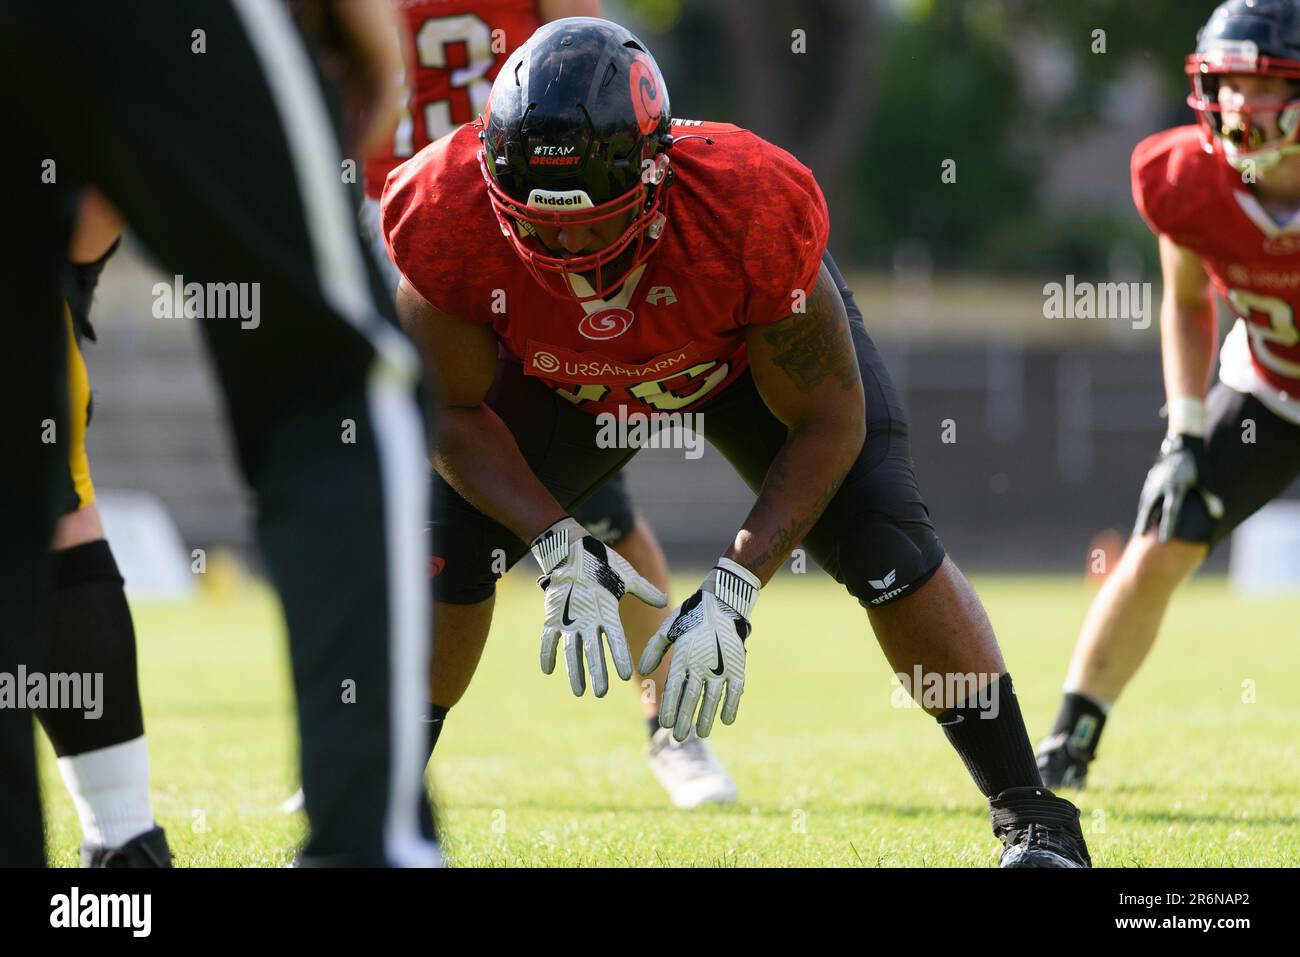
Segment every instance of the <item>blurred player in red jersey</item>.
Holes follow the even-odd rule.
[[[672,120],[662,75],[640,40],[609,21],[577,17],[543,27],[507,61],[494,85],[484,116],[436,142],[389,175],[382,204],[384,233],[402,275],[397,310],[437,375],[443,406],[434,525],[443,566],[435,578],[434,703],[446,709],[465,692],[489,632],[500,553],[512,564],[532,549],[545,596],[540,665],[549,675],[562,653],[573,693],[608,690],[606,647],[623,680],[634,670],[618,607],[625,594],[654,607],[667,605],[666,596],[578,520],[573,512],[635,454],[637,443],[600,440],[611,422],[672,412],[700,413],[703,432],[758,494],[753,510],[698,589],[670,614],[639,658],[641,673],[651,672],[673,648],[658,719],[680,741],[709,734],[720,706],[724,724],[735,720],[745,682],[745,643],[758,594],[799,544],[858,599],[896,672],[972,678],[957,700],[925,701],[988,800],[1004,866],[1087,867],[1077,808],[1043,788],[1009,677],[982,606],[939,542],[912,472],[905,414],[854,301],[826,249],[829,215],[813,175],[790,154],[731,124]],[[809,626],[781,639],[803,644],[819,637]]]
[[[366,160],[362,229],[395,292],[401,276],[387,253],[380,224],[379,201],[386,178],[393,169],[429,144],[477,117],[486,107],[493,80],[504,61],[544,23],[573,16],[600,16],[600,0],[408,0],[395,4],[406,25],[405,51],[406,71],[401,117],[392,138]],[[667,663],[650,676],[655,692],[642,691],[642,675],[632,684],[650,728],[648,755],[651,769],[677,807],[734,801],[735,783],[704,741],[693,735],[681,743],[657,725],[657,705],[667,671]],[[669,588],[669,569],[659,544],[648,524],[635,510],[625,476],[620,472],[578,509],[578,517],[591,532],[633,562],[661,591]],[[630,599],[622,605],[634,651],[637,655],[663,619],[663,611]],[[436,709],[430,717],[437,735],[444,715]]]
[[[1047,786],[1083,786],[1108,711],[1151,648],[1173,591],[1234,528],[1300,477],[1300,332],[1296,324],[1300,289],[1300,0],[1229,0],[1212,14],[1187,65],[1198,124],[1157,133],[1137,146],[1131,163],[1135,204],[1159,240],[1163,280],[1161,331],[1169,431],[1142,490],[1136,526],[1122,559],[1096,597],[1082,627],[1065,684],[1065,697],[1055,727],[1039,749],[1040,768]],[[1215,291],[1224,298],[1238,319],[1221,348],[1218,382],[1210,385],[1216,341]]]

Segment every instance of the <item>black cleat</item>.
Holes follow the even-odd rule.
[[[1040,743],[1037,755],[1037,763],[1043,783],[1048,788],[1072,787],[1081,790],[1085,787],[1088,765],[1094,757],[1093,753],[1076,747],[1067,733],[1062,732],[1051,736]]]
[[[141,834],[119,847],[107,847],[83,843],[80,850],[81,866],[87,868],[172,868],[171,853],[162,828],[156,826],[150,830]]]
[[[1091,868],[1091,861],[1079,824],[1080,811],[1072,803],[1055,795],[1047,788],[1021,787],[1006,790],[990,801],[990,812],[994,833],[1003,843],[1005,848],[999,860],[1002,868]]]

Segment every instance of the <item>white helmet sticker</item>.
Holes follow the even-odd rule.
[[[595,205],[584,190],[555,191],[540,189],[533,189],[530,193],[526,205],[533,208],[559,210],[589,208]]]
[[[1247,72],[1253,72],[1257,67],[1259,53],[1257,44],[1249,40],[1215,40],[1213,46],[1205,55],[1205,59],[1209,64],[1222,69],[1237,69]]]

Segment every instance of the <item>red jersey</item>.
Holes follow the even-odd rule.
[[[743,335],[748,324],[775,322],[789,315],[814,286],[829,231],[825,201],[812,173],[789,154],[746,130],[727,124],[689,122],[691,132],[711,137],[682,139],[669,152],[675,178],[665,197],[667,222],[651,258],[631,274],[613,299],[582,303],[560,300],[545,291],[517,257],[493,214],[477,157],[479,123],[468,124],[425,150],[390,174],[382,203],[382,224],[390,255],[409,283],[436,309],[469,321],[491,325],[505,350],[523,363],[523,369],[592,414],[617,410],[667,412],[690,409],[726,388],[748,367]]]
[[[365,195],[378,200],[388,173],[425,146],[479,115],[486,106],[492,83],[502,63],[542,25],[535,0],[392,0],[407,29],[404,52],[406,91],[399,123],[391,143],[366,160],[364,168]]]
[[[1300,213],[1283,225],[1276,223],[1218,151],[1206,153],[1198,126],[1182,126],[1151,136],[1136,146],[1132,162],[1133,195],[1138,209],[1152,230],[1197,254],[1216,289],[1241,320],[1222,350],[1220,378],[1238,391],[1257,393],[1271,406],[1300,397],[1300,336],[1295,319],[1300,306]]]

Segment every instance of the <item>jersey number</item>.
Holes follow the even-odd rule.
[[[472,13],[425,20],[415,35],[417,69],[449,69],[448,47],[463,43],[466,64],[450,71],[451,97],[423,104],[424,142],[432,142],[472,119],[486,107],[491,87],[485,76],[494,63],[491,29],[485,21]],[[394,143],[394,156],[409,157],[416,151],[413,111],[417,108],[414,93],[415,85],[408,82]]]
[[[627,392],[633,397],[661,412],[669,412],[682,409],[699,401],[728,376],[730,363],[710,360],[657,380],[640,382],[627,388]],[[582,384],[572,391],[559,386],[554,387],[558,394],[577,405],[587,402],[601,402],[613,391],[609,386],[597,384]],[[679,394],[675,389],[694,386],[687,394]]]
[[[1243,318],[1252,340],[1253,352],[1260,363],[1276,373],[1291,378],[1300,378],[1300,364],[1277,354],[1270,346],[1291,349],[1300,343],[1300,331],[1296,327],[1293,307],[1282,299],[1239,290],[1229,290],[1228,299],[1238,315]],[[1264,317],[1263,322],[1254,319],[1256,315]]]

